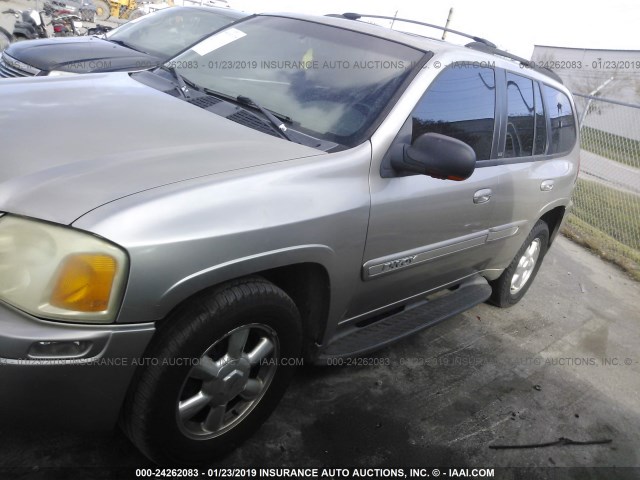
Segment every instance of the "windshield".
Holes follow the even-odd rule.
[[[225,11],[171,7],[129,22],[105,35],[108,40],[118,42],[136,50],[156,56],[164,60],[171,58],[204,37],[235,21],[232,15],[227,15]]]
[[[319,138],[352,147],[364,140],[362,136],[377,119],[424,53],[406,46],[368,35],[302,20],[266,16],[252,18],[207,38],[170,62],[188,82],[231,97],[245,96],[269,110],[292,121],[286,126]]]

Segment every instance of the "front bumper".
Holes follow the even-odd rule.
[[[0,303],[0,383],[2,390],[0,397],[0,426],[33,424],[43,428],[87,429],[91,430],[112,428],[117,421],[120,409],[135,370],[144,360],[142,356],[155,330],[154,324],[114,325],[92,325],[66,324],[40,320]],[[71,358],[49,357],[34,354],[34,344],[43,345],[38,342],[51,342],[64,345],[70,342],[80,342],[84,347],[82,353]]]

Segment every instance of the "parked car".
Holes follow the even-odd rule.
[[[5,81],[0,89],[0,130],[3,134],[0,185],[0,344],[3,422],[72,428],[112,427],[118,419],[134,443],[154,461],[169,465],[207,463],[233,449],[259,427],[279,402],[299,361],[325,365],[373,351],[487,301],[504,308],[517,303],[529,288],[569,208],[580,161],[573,97],[556,76],[477,38],[465,47],[372,25],[351,14],[339,18],[275,14],[254,16],[208,37],[155,71]],[[56,118],[34,137],[33,118]],[[110,141],[102,136],[116,124],[121,132],[136,132]],[[78,148],[66,140],[71,130],[91,148]]]
[[[246,16],[247,14],[226,8],[200,7],[172,7],[129,22],[99,37],[89,36],[48,39],[11,44],[4,52],[0,61],[0,78],[53,75],[62,75],[111,71],[133,71],[147,69],[156,67],[205,37],[222,28]]]

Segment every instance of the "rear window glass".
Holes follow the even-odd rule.
[[[534,153],[535,155],[544,154],[546,150],[547,133],[546,129],[547,129],[546,121],[540,88],[540,84],[536,82],[535,91],[535,107],[536,111],[535,116],[535,138]]]
[[[545,107],[551,123],[551,129],[549,133],[549,147],[547,153],[552,154],[567,153],[572,149],[576,141],[576,126],[573,111],[568,97],[563,93],[551,87],[544,85],[543,92]]]
[[[507,107],[508,115],[506,135],[505,158],[520,157],[532,156],[533,152],[535,125],[535,112],[533,82],[532,80],[521,76],[507,73]]]

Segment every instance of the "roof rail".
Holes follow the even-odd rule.
[[[483,38],[472,35],[445,27],[409,19],[398,18],[390,16],[373,15],[353,13],[348,12],[341,14],[330,14],[326,16],[344,18],[351,20],[358,20],[362,18],[367,18],[384,19],[420,25],[441,30],[445,32],[450,32],[454,34],[474,40],[474,41],[465,45],[468,48],[511,59],[517,61],[523,66],[531,69],[549,77],[563,84],[562,78],[549,68],[537,66],[532,62],[523,58],[497,48],[495,44]]]
[[[563,81],[560,76],[549,68],[538,66],[533,62],[499,49],[495,47],[491,47],[481,42],[472,42],[464,46],[472,49],[495,55],[514,60],[521,64],[522,66],[533,70],[549,77],[563,84]]]
[[[417,21],[409,19],[400,18],[389,16],[362,14],[348,12],[341,14],[331,14],[327,16],[345,18],[351,20],[358,20],[362,18],[368,18],[383,19],[415,24],[444,31],[474,40],[474,41],[485,45],[489,47],[497,48],[495,44],[483,38],[471,35],[455,30],[449,28],[427,23]]]

